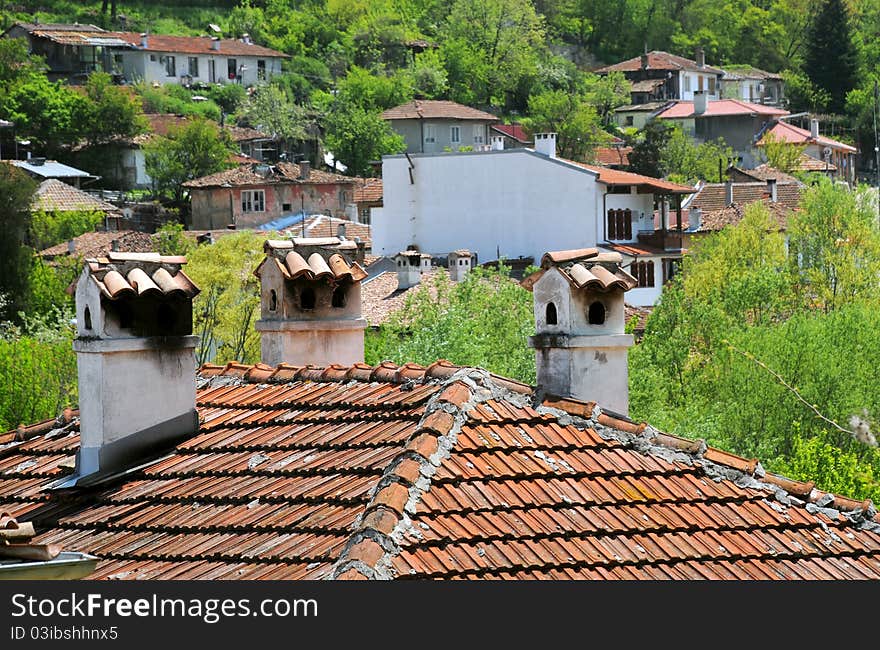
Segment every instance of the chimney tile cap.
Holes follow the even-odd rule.
[[[85,270],[104,296],[112,301],[125,296],[140,296],[146,293],[169,295],[176,294],[192,299],[201,291],[195,284],[180,268],[187,260],[182,256],[162,256],[156,253],[110,253],[107,257],[85,259]]]

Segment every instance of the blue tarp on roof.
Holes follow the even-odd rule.
[[[282,230],[302,222],[306,215],[302,212],[292,214],[282,215],[274,220],[261,225],[259,229],[266,230]]]

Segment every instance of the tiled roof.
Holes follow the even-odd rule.
[[[441,267],[432,267],[432,270],[422,273],[420,284],[411,286],[405,289],[399,289],[397,272],[382,272],[362,284],[361,292],[363,317],[373,326],[379,325],[388,321],[391,315],[403,308],[407,295],[426,287],[431,291],[432,280],[439,274],[447,274],[446,270]]]
[[[362,181],[356,189],[354,193],[354,203],[376,202],[381,203],[383,200],[383,181],[379,178],[369,178]]]
[[[694,60],[661,51],[650,51],[648,55],[648,69],[673,70],[687,70],[718,74],[723,74],[723,70],[706,66],[699,68]],[[605,73],[617,71],[622,72],[632,72],[641,70],[641,55],[624,61],[597,69],[596,73]]]
[[[691,194],[695,192],[694,188],[651,177],[633,173],[566,159],[559,159],[599,174],[598,181],[609,186],[636,185],[647,187],[658,192],[676,194]]]
[[[264,251],[267,256],[255,272],[259,276],[263,264],[275,263],[284,277],[291,280],[304,277],[310,280],[325,279],[334,282],[345,280],[360,282],[367,275],[363,268],[356,262],[351,263],[334,247],[325,248],[322,244],[324,239],[300,239],[295,241],[287,240],[267,240],[264,245]]]
[[[271,184],[352,184],[356,182],[353,178],[327,172],[317,169],[310,169],[308,179],[300,179],[300,165],[292,163],[280,162],[273,165],[258,163],[245,164],[231,169],[219,172],[183,183],[183,187],[192,188],[251,186],[263,186]],[[269,169],[265,176],[258,170],[264,167]]]
[[[748,65],[735,65],[733,66],[725,66],[723,80],[730,80],[755,79],[768,80],[782,80],[781,74],[768,72]]]
[[[727,207],[725,183],[706,183],[688,203],[688,207],[700,207],[704,212]],[[750,182],[740,183],[734,182],[732,186],[734,203],[745,205],[769,196],[767,182]],[[802,185],[798,182],[777,182],[777,201],[788,209],[794,209],[798,207],[802,191]]]
[[[601,252],[596,248],[548,252],[542,257],[540,270],[522,280],[521,285],[531,291],[537,281],[548,270],[555,267],[575,288],[586,288],[601,291],[608,291],[615,288],[626,291],[637,286],[637,281],[620,266],[622,259],[617,252]]]
[[[228,365],[202,367],[198,382],[199,432],[169,452],[122,477],[82,493],[48,491],[43,488],[66,472],[80,441],[76,420],[31,437],[0,433],[0,501],[11,515],[33,521],[39,533],[34,542],[90,552],[101,558],[93,579],[445,578],[450,579],[880,579],[880,527],[874,506],[817,490],[813,485],[766,473],[759,463],[604,412],[594,404],[537,395],[530,387],[477,370],[439,362],[426,369],[412,364],[315,368]]]
[[[17,22],[14,26],[20,27],[31,33],[35,31],[68,32],[99,33],[107,33],[103,29],[93,24],[69,23],[27,23]]]
[[[364,244],[366,249],[371,250],[371,230],[369,225],[359,223],[336,217],[332,217],[325,215],[313,215],[306,218],[305,228],[306,236],[313,238],[321,238],[336,237],[340,225],[345,225],[345,236],[348,241],[359,237]],[[300,233],[302,229],[302,225],[289,227],[286,232],[293,234]]]
[[[90,276],[105,297],[112,300],[151,293],[168,295],[176,294],[191,298],[195,297],[200,291],[181,268],[186,262],[186,258],[181,256],[162,256],[157,253],[124,253],[110,252],[106,258],[87,259]]]
[[[491,129],[495,131],[518,141],[523,144],[528,144],[532,142],[532,140],[521,124],[496,124],[491,126]]]
[[[702,211],[700,227],[697,232],[713,232],[721,230],[726,227],[740,223],[745,214],[745,208],[747,204],[733,203],[735,204],[718,209]],[[778,202],[774,203],[765,198],[761,200],[766,207],[773,221],[781,232],[787,228],[788,219],[793,210]],[[684,216],[683,221],[687,223]]]
[[[764,133],[757,145],[761,146],[765,144],[765,140],[768,134],[772,134],[778,139],[782,141],[798,144],[807,144],[814,143],[850,153],[856,153],[857,149],[854,147],[821,135],[815,139],[812,138],[810,131],[795,126],[786,122],[778,121],[768,128]]]
[[[636,81],[631,84],[631,92],[652,92],[665,83],[665,79],[645,79],[647,80]]]
[[[766,181],[773,178],[779,182],[796,183],[800,182],[797,178],[788,174],[765,163],[758,166],[753,169],[748,169],[734,168],[738,173],[752,178],[756,181]]]
[[[85,233],[74,238],[74,254],[85,258],[96,257],[106,257],[111,250],[113,240],[117,242],[119,252],[136,252],[141,253],[156,250],[151,234],[137,231],[95,231]],[[49,258],[69,255],[68,242],[63,242],[40,251],[39,256]]]
[[[700,117],[710,117],[742,115],[781,116],[790,114],[786,110],[736,99],[707,100],[706,110]],[[694,116],[694,102],[685,100],[677,101],[657,116],[662,119],[680,119]]]
[[[596,164],[603,166],[613,166],[617,165],[626,166],[630,165],[628,157],[633,148],[626,145],[626,147],[598,147],[595,151]]]
[[[141,37],[139,33],[131,32],[108,32],[108,36],[116,36],[138,49],[149,52],[161,52],[229,56],[242,56],[275,57],[289,58],[289,55],[253,43],[249,43],[236,39],[220,39],[219,50],[213,50],[212,45],[212,38],[207,36],[173,36],[154,34],[149,34],[147,49],[141,48]]]
[[[823,161],[802,152],[798,161],[796,169],[799,171],[816,171],[823,172],[827,171],[832,172],[837,171],[836,165],[830,162]]]
[[[107,202],[94,197],[85,192],[56,179],[48,179],[40,183],[34,195],[31,205],[31,211],[60,212],[90,211],[119,213],[119,208]]]
[[[641,104],[635,104],[617,107],[614,112],[651,112],[659,110],[672,103],[668,100],[663,101],[648,102]]]
[[[644,333],[647,320],[653,310],[653,307],[645,306],[635,306],[625,303],[624,306],[624,317],[627,324],[633,317],[637,319],[634,326],[633,332],[638,340]]]
[[[442,100],[414,100],[382,112],[381,118],[387,120],[414,119],[444,119],[492,121],[498,121],[497,116],[452,101]]]

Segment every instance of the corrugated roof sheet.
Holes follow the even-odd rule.
[[[381,115],[382,119],[389,120],[412,119],[449,119],[464,120],[497,121],[497,117],[489,113],[448,100],[415,100],[386,110]]]
[[[11,160],[12,164],[30,173],[35,176],[43,178],[92,178],[89,173],[55,161],[47,160],[40,164],[36,164],[32,161],[24,160]]]
[[[79,443],[77,421],[49,423],[53,430],[30,435],[0,434],[0,504],[14,517],[26,517],[39,528],[35,542],[90,552],[101,558],[94,579],[444,578],[449,579],[880,579],[880,527],[874,506],[823,493],[812,485],[766,474],[758,463],[606,413],[591,403],[535,395],[529,387],[481,371],[439,362],[425,369],[414,364],[315,368],[228,365],[201,368],[197,401],[201,425],[197,434],[135,472],[85,494],[45,491],[46,484],[63,474]]]

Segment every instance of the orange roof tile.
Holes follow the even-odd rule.
[[[709,117],[739,115],[781,116],[790,114],[785,110],[760,104],[756,104],[737,99],[707,100],[706,111],[700,116]],[[674,103],[657,116],[662,119],[680,119],[694,116],[694,101],[681,100]]]
[[[96,257],[105,257],[111,252],[112,242],[116,241],[119,252],[149,252],[155,249],[151,234],[137,231],[123,230],[121,231],[100,231],[88,232],[73,238],[74,244],[74,254],[85,258]],[[39,256],[46,258],[53,258],[59,256],[65,256],[70,254],[68,242],[63,242],[40,251]]]
[[[11,516],[30,519],[38,529],[35,543],[86,551],[101,558],[93,579],[421,578],[580,579],[880,579],[880,522],[873,505],[824,494],[812,485],[766,474],[760,464],[602,412],[595,404],[540,397],[529,387],[482,371],[440,362],[428,366],[386,364],[327,367],[203,366],[198,377],[199,431],[170,452],[92,491],[75,495],[44,490],[49,483],[68,472],[66,464],[79,446],[78,420],[54,423],[52,431],[10,440],[0,448],[0,503]]]
[[[119,213],[121,208],[99,199],[79,189],[69,185],[57,179],[48,179],[39,184],[32,201],[31,209],[49,212],[91,211]]]
[[[162,256],[157,253],[129,253],[109,252],[106,258],[89,258],[85,260],[88,266],[90,276],[105,297],[112,300],[149,293],[166,294],[178,294],[192,299],[201,291],[181,269],[182,265],[186,264],[186,258],[181,256]]]
[[[799,144],[805,144],[814,143],[849,153],[855,153],[859,150],[852,146],[821,135],[815,139],[812,138],[810,131],[795,126],[786,122],[778,121],[763,133],[764,134],[757,144],[757,146],[764,146],[767,135],[771,134],[781,141]]]
[[[629,161],[628,156],[633,151],[632,147],[627,146],[625,147],[600,147],[595,150],[595,158],[598,165],[609,167],[617,165],[622,166],[629,166]]]
[[[706,183],[691,200],[687,207],[699,207],[705,212],[726,207],[726,183]],[[768,186],[766,182],[755,181],[757,182],[733,182],[733,203],[744,205],[769,197]],[[790,210],[798,207],[803,189],[803,185],[796,181],[794,182],[777,182],[777,201]]]
[[[184,187],[191,188],[263,186],[273,184],[356,184],[356,179],[316,169],[310,169],[308,179],[300,178],[301,172],[299,164],[279,162],[272,165],[265,163],[254,162],[182,183]],[[259,169],[266,168],[265,176]]]
[[[612,186],[629,185],[636,185],[646,187],[658,192],[676,194],[691,194],[695,192],[694,188],[651,177],[624,171],[599,166],[566,159],[559,159],[597,173],[599,182]]]
[[[219,39],[219,50],[212,49],[212,38],[207,36],[175,36],[155,34],[148,34],[148,48],[141,48],[141,38],[140,33],[130,32],[107,32],[106,36],[115,36],[140,50],[148,51],[192,54],[269,57],[284,58],[290,58],[287,54],[252,43],[247,43],[237,39]]]
[[[496,116],[486,112],[448,100],[413,100],[413,101],[388,109],[382,113],[381,118],[387,120],[416,119],[444,119],[492,121],[499,120]]]
[[[306,239],[292,240],[267,240],[264,245],[266,256],[254,273],[259,277],[263,264],[274,263],[286,279],[294,279],[302,277],[312,280],[324,278],[332,282],[347,280],[358,283],[368,275],[357,262],[349,262],[342,254],[338,246],[323,246],[324,239]]]
[[[699,68],[695,60],[690,59],[662,51],[652,51],[647,53],[648,59],[648,69],[671,70],[685,70],[702,71],[719,75],[724,74],[722,70],[706,66]],[[641,70],[641,55],[624,61],[597,69],[597,73],[605,73],[617,71],[624,72],[632,72]]]
[[[354,195],[354,203],[373,202],[381,203],[383,200],[383,184],[382,179],[378,178],[363,179],[361,184],[356,189]]]

